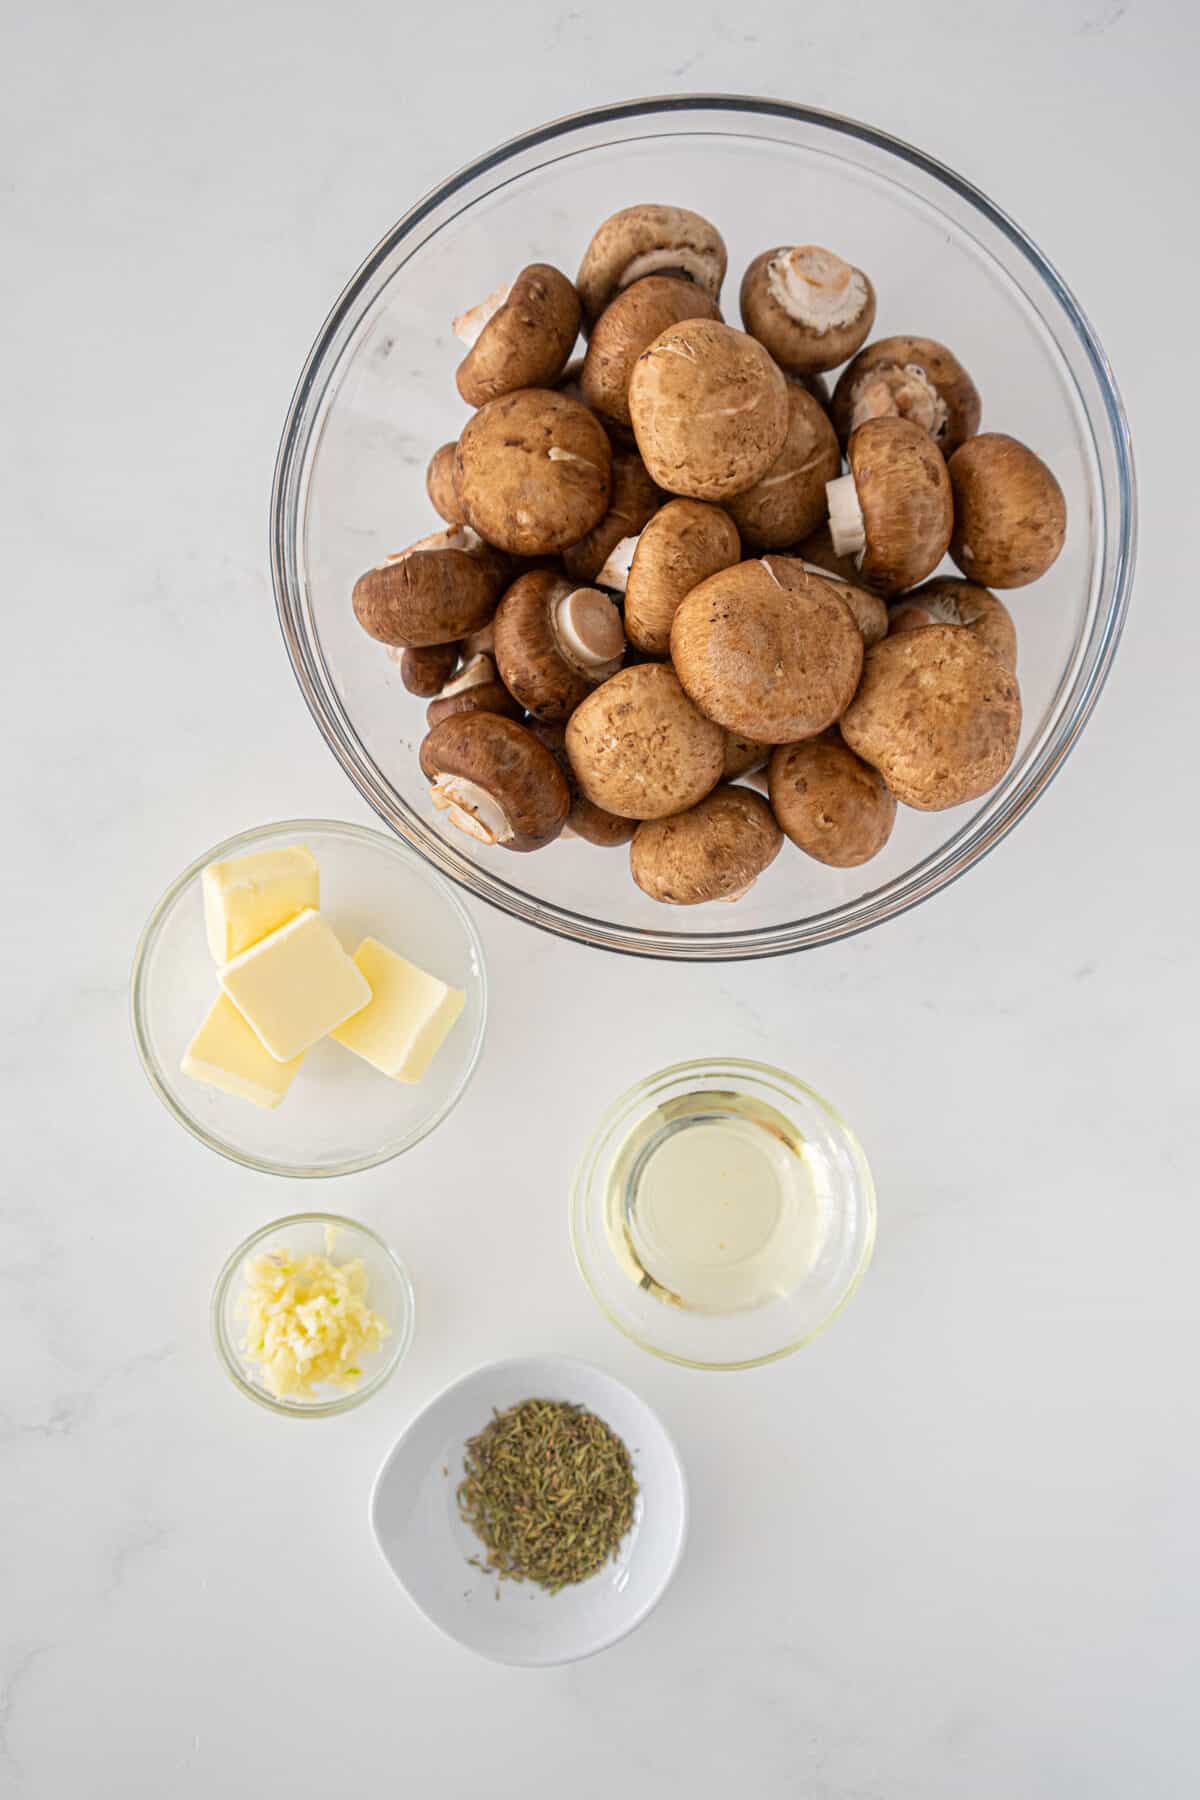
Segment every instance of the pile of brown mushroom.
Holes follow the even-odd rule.
[[[574,282],[549,264],[531,264],[454,323],[466,350],[456,384],[473,415],[429,463],[427,494],[446,527],[391,556],[355,583],[353,608],[364,631],[390,648],[406,688],[429,703],[420,760],[436,808],[479,843],[530,852],[568,832],[598,846],[628,844],[632,877],[650,898],[675,905],[740,899],[788,840],[812,859],[840,868],[863,864],[887,844],[899,804],[932,811],[978,799],[1000,780],[1016,753],[1021,721],[1015,624],[991,589],[1019,588],[1042,576],[1060,554],[1066,527],[1064,496],[1046,463],[1013,437],[980,433],[981,397],[956,355],[935,340],[906,334],[867,342],[876,314],[876,291],[865,272],[823,247],[785,244],[756,256],[740,284],[741,331],[721,318],[726,245],[709,221],[681,207],[639,204],[612,215],[592,237]],[[948,553],[962,578],[935,574]],[[587,352],[570,362],[582,327]],[[831,394],[824,378],[844,363]]]

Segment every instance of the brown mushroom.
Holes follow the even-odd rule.
[[[767,802],[749,788],[722,785],[683,813],[639,823],[630,848],[630,868],[636,884],[654,900],[667,904],[690,905],[741,899],[777,855],[782,845],[782,834]]]
[[[787,438],[789,414],[787,380],[759,342],[718,321],[696,319],[666,329],[639,357],[630,380],[629,403],[638,446],[652,479],[668,492],[709,501],[723,501],[753,486],[780,456]]]
[[[876,417],[905,417],[926,430],[947,458],[979,429],[982,402],[973,381],[951,351],[933,339],[908,335],[882,338],[858,353],[838,379],[831,404],[833,422],[843,447],[862,423]]]
[[[583,588],[551,570],[535,570],[520,577],[505,593],[494,621],[496,663],[505,685],[525,709],[544,720],[564,720],[593,689],[616,672],[622,660],[625,640],[619,613],[608,595],[595,588]]]
[[[853,559],[833,556],[827,525],[785,554],[802,562],[811,574],[836,584],[836,590],[850,608],[860,629],[866,648],[881,640],[888,632],[888,606],[880,597],[860,585]],[[848,568],[849,574],[843,573],[843,568]]]
[[[1066,506],[1061,487],[1047,465],[1029,448],[1005,434],[991,433],[972,438],[954,453],[949,464],[955,515],[950,555],[966,577],[985,586],[1006,589],[1024,586],[1042,576],[1059,556],[1066,534]]]
[[[360,626],[373,638],[386,644],[415,648],[452,642],[484,625],[494,612],[507,571],[503,560],[468,527],[453,527],[417,542],[360,576],[353,589],[353,607]]]
[[[615,294],[643,277],[665,274],[691,281],[714,300],[718,297],[728,261],[722,235],[703,217],[682,207],[647,203],[626,208],[606,219],[594,234],[584,254],[575,282],[589,329],[609,305]]]
[[[420,767],[433,786],[431,797],[436,808],[445,812],[451,823],[482,843],[525,852],[542,847],[559,835],[568,815],[570,800],[567,784],[552,754],[516,721],[493,713],[476,711],[448,718],[431,730],[420,747]]]
[[[530,718],[528,728],[551,751],[564,775],[571,795],[571,805],[563,835],[577,837],[597,847],[617,847],[630,841],[636,828],[636,821],[608,812],[594,804],[580,791],[566,751],[564,725]]]
[[[812,532],[825,517],[827,483],[841,472],[841,456],[835,432],[822,406],[797,382],[788,382],[788,432],[782,452],[764,475],[752,486],[726,502],[744,544],[751,549],[785,549]]]
[[[416,697],[430,698],[440,693],[452,676],[458,664],[460,651],[457,642],[414,648],[391,648],[388,653],[398,662],[403,686]]]
[[[1017,666],[1017,639],[1013,620],[1004,604],[986,589],[972,582],[948,577],[933,580],[896,601],[889,607],[889,631],[893,634],[934,624],[946,624],[966,629],[1007,668],[1015,674]]]
[[[828,484],[829,521],[834,552],[857,557],[863,584],[886,596],[919,583],[937,567],[947,550],[955,517],[947,464],[929,435],[909,419],[889,417],[869,420],[854,432],[847,449],[849,472]]]
[[[602,417],[627,427],[631,425],[628,391],[633,368],[640,354],[667,328],[690,318],[720,319],[717,303],[696,283],[666,276],[647,276],[617,293],[593,326],[579,377],[581,398]]]
[[[467,523],[457,490],[455,472],[456,442],[452,441],[438,447],[429,464],[426,477],[427,494],[436,511],[448,524],[459,525]]]
[[[624,580],[614,577],[625,593],[625,629],[630,642],[646,654],[665,655],[669,648],[671,626],[676,610],[691,589],[715,573],[738,562],[742,553],[738,531],[727,513],[718,507],[690,499],[671,500],[654,514],[630,549],[630,560]]]
[[[850,702],[858,682],[864,655],[862,634],[835,585],[810,573],[795,559],[775,556],[738,564],[711,577],[689,593],[675,615],[671,636],[671,658],[684,690],[701,711],[729,731],[767,743],[785,743],[817,734],[836,720]]]
[[[519,389],[552,386],[568,361],[580,328],[580,302],[572,282],[552,265],[537,263],[525,267],[512,284],[454,322],[455,334],[471,347],[455,374],[459,393],[467,404],[477,407]]]
[[[568,576],[579,584],[596,581],[611,554],[622,540],[638,534],[661,503],[662,496],[651,480],[637,452],[614,448],[612,458],[612,490],[608,510],[597,526],[578,542],[567,547],[562,554],[563,565]]]
[[[776,820],[792,843],[817,860],[834,867],[857,867],[874,857],[889,840],[896,814],[896,801],[879,772],[851,751],[835,729],[807,741],[777,747],[771,759],[768,778],[769,797]]]
[[[765,766],[772,752],[772,745],[731,732],[725,732],[723,780],[732,781],[756,772]]]
[[[816,528],[788,552],[821,572],[833,574],[850,583],[858,583],[861,578],[857,562],[852,555],[838,555],[833,549],[832,540],[827,517]]]
[[[867,653],[862,681],[854,699],[841,720],[841,733],[850,748],[879,771],[898,800],[920,810],[939,810],[969,801],[989,791],[1011,765],[1019,739],[1022,712],[1016,678],[970,632],[953,625],[933,625],[887,637]]]
[[[470,522],[487,542],[518,556],[540,556],[557,552],[576,542],[600,523],[608,508],[611,490],[611,451],[608,438],[595,416],[582,404],[555,390],[530,388],[508,394],[481,407],[468,422],[457,445],[456,472],[459,493]]]
[[[485,711],[516,718],[522,710],[498,676],[492,657],[484,652],[470,658],[458,675],[446,683],[438,695],[431,700],[426,710],[427,725],[430,729],[447,718],[470,712]]]
[[[875,292],[867,276],[835,253],[815,245],[780,246],[760,254],[748,267],[741,286],[741,313],[746,330],[764,344],[779,366],[793,375],[817,373],[835,368],[861,347],[875,318]]]
[[[703,716],[688,699],[673,671],[666,664],[649,663],[622,670],[584,699],[566,724],[566,749],[580,789],[596,806],[624,817],[638,819],[662,817],[689,807],[709,792],[720,778],[724,757],[724,735],[719,726]]]

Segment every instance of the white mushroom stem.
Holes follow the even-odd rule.
[[[562,645],[583,669],[596,670],[619,659],[624,651],[625,639],[620,615],[609,597],[595,588],[579,588],[559,600],[555,613],[555,628]]]
[[[447,698],[494,681],[496,677],[495,667],[491,657],[482,653],[474,656],[466,664],[440,691],[438,698]]]
[[[494,796],[482,787],[466,778],[442,773],[431,789],[431,799],[435,808],[446,813],[451,823],[478,841],[488,845],[504,844],[515,835],[506,814]]]
[[[640,538],[640,534],[620,539],[609,554],[596,577],[596,584],[600,587],[611,589],[622,594],[626,592],[629,575]]]
[[[396,552],[387,555],[377,567],[381,568],[391,566],[418,552],[451,549],[474,553],[483,547],[483,539],[467,525],[454,525],[429,535]]]
[[[619,289],[625,289],[637,280],[652,274],[681,272],[710,294],[715,294],[719,279],[719,269],[713,257],[685,246],[665,246],[633,257],[622,272],[618,284]]]
[[[469,348],[473,348],[488,323],[506,303],[511,293],[513,284],[509,282],[500,286],[479,303],[454,319],[452,328],[455,336]]]
[[[818,246],[795,246],[772,258],[766,267],[767,287],[771,298],[797,323],[819,336],[833,328],[850,324],[860,316],[868,301],[868,288],[863,274],[835,254]]]
[[[911,419],[937,440],[941,437],[947,424],[948,409],[941,395],[930,381],[924,369],[914,363],[871,373],[864,380],[855,395],[850,424],[851,433],[870,418],[899,416]]]
[[[468,659],[480,654],[493,655],[495,648],[495,635],[494,620],[475,632],[468,634],[462,641],[463,650]]]
[[[826,483],[826,490],[830,531],[834,553],[839,556],[852,556],[861,559],[865,549],[865,524],[853,474],[849,473]]]

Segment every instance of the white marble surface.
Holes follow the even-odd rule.
[[[1197,1593],[1196,1134],[1195,470],[1185,401],[1196,384],[1196,22],[1182,0],[925,0],[812,8],[775,3],[411,8],[376,0],[208,6],[123,2],[5,9],[2,51],[6,700],[0,1428],[0,1793],[34,1800],[382,1791],[445,1796],[752,1794],[768,1800],[1099,1800],[1194,1795],[1200,1780],[1194,1713]],[[177,1130],[136,1068],[125,1017],[128,963],[141,918],[166,880],[202,846],[249,822],[307,812],[366,817],[306,716],[276,634],[265,564],[266,500],[277,433],[298,366],[342,278],[412,198],[469,156],[541,117],[628,93],[701,88],[770,92],[870,118],[963,170],[1024,222],[1083,295],[1124,385],[1140,455],[1145,537],[1134,610],[1108,695],[1063,775],[1003,850],[942,898],[885,931],[788,965],[679,970],[579,953],[483,912],[496,1004],[489,1054],[454,1124],[405,1160],[320,1194],[386,1229],[417,1273],[422,1314],[413,1356],[384,1399],[310,1429],[261,1415],[226,1385],[206,1337],[211,1277],[240,1234],[314,1194],[224,1165]],[[846,1318],[802,1356],[753,1376],[705,1379],[646,1359],[605,1326],[576,1280],[564,1228],[564,1179],[596,1106],[631,1074],[704,1045],[789,1062],[841,1101],[875,1159],[883,1220],[875,1268]],[[369,1479],[413,1408],[480,1359],[549,1347],[593,1359],[637,1385],[677,1434],[693,1477],[694,1535],[677,1585],[641,1633],[590,1664],[534,1675],[488,1666],[435,1635],[393,1586],[365,1530]],[[568,987],[584,1030],[569,1057],[549,1057]],[[522,1171],[513,1136],[538,1147]]]

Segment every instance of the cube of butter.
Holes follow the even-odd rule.
[[[181,1066],[183,1073],[196,1080],[269,1109],[277,1107],[286,1094],[302,1063],[301,1055],[282,1063],[271,1056],[226,994],[221,991],[183,1056]]]
[[[371,937],[360,943],[353,960],[371,986],[371,1002],[330,1035],[393,1079],[411,1084],[420,1081],[465,1004],[465,993],[448,986]]]
[[[372,996],[369,983],[340,944],[330,925],[311,907],[224,965],[219,974],[221,986],[272,1056],[281,1062],[291,1061],[367,1005]]]
[[[207,940],[216,963],[223,964],[287,922],[305,908],[319,908],[319,872],[315,857],[305,846],[295,845],[250,854],[211,864],[203,871],[202,882]]]

